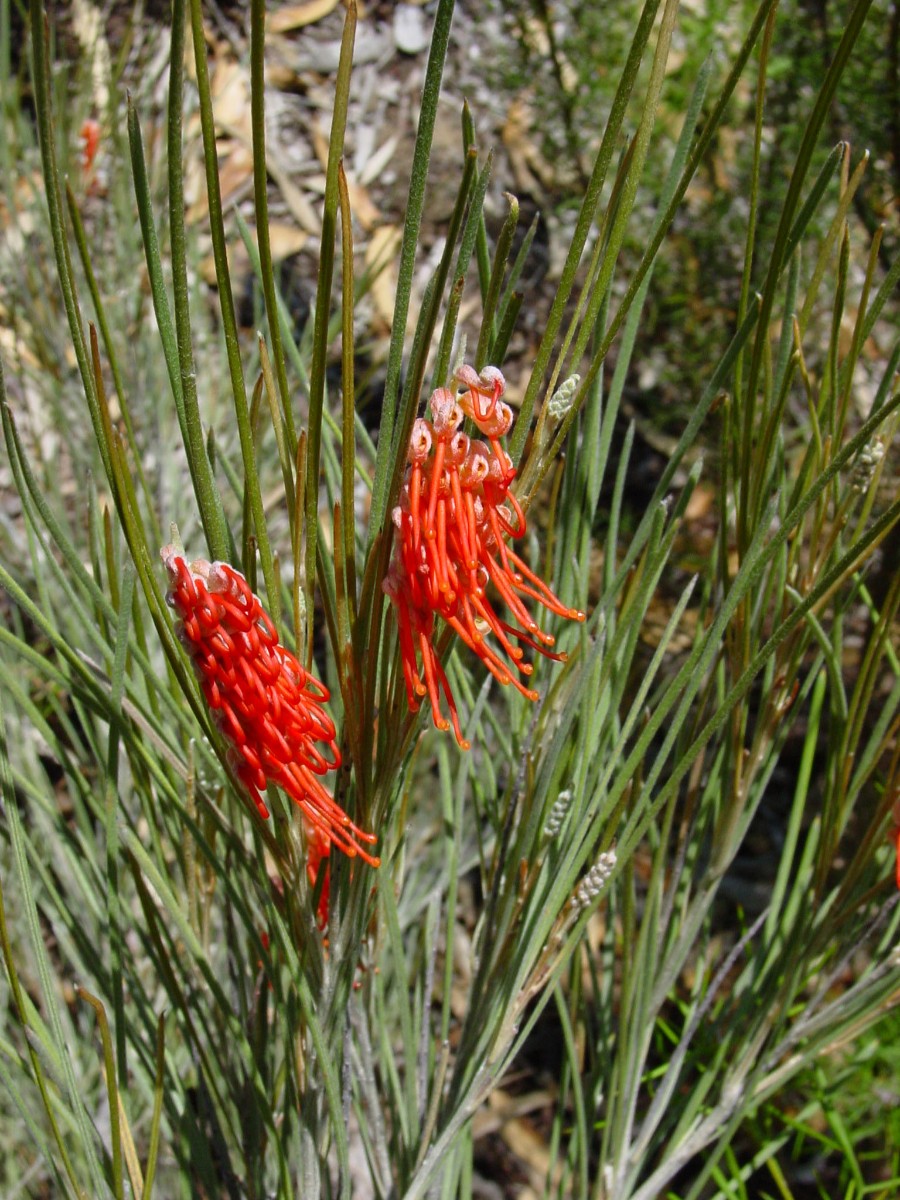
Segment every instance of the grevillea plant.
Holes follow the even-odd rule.
[[[636,17],[561,264],[526,365],[510,358],[533,228],[513,255],[520,206],[513,196],[493,246],[483,216],[491,169],[465,108],[458,186],[433,274],[418,286],[434,130],[455,5],[437,0],[409,181],[377,438],[357,412],[355,334],[369,277],[358,280],[344,148],[358,12],[345,11],[326,168],[314,317],[298,339],[280,293],[269,239],[264,0],[248,6],[254,222],[223,210],[202,3],[173,1],[164,139],[143,137],[152,98],[110,86],[108,108],[83,134],[84,163],[66,179],[51,16],[30,0],[30,52],[36,131],[3,115],[25,168],[40,159],[41,187],[9,194],[5,210],[30,251],[3,355],[2,425],[16,503],[5,510],[0,578],[6,597],[0,640],[0,942],[8,987],[0,1052],[0,1191],[85,1196],[474,1197],[482,1108],[515,1121],[511,1089],[527,1074],[535,1030],[559,1049],[540,1100],[546,1139],[526,1163],[532,1195],[617,1200],[740,1195],[748,1174],[771,1164],[816,1104],[781,1120],[784,1091],[871,1029],[900,996],[893,844],[898,844],[900,671],[895,648],[900,576],[890,558],[900,517],[895,468],[900,352],[889,322],[900,266],[884,267],[880,234],[861,251],[850,220],[866,162],[821,146],[825,123],[870,5],[852,4],[778,197],[767,194],[767,80],[778,29],[774,0],[749,11],[728,63],[704,61],[676,122],[658,118],[679,18],[676,0],[648,0]],[[617,430],[660,249],[739,89],[754,97],[745,246],[730,338],[701,368],[652,493],[637,512],[625,502],[636,433]],[[194,291],[200,249],[185,219],[185,117],[199,114],[216,287],[214,332]],[[228,249],[241,238],[259,286],[261,333],[250,340],[238,329]],[[463,295],[478,315],[463,348]]]

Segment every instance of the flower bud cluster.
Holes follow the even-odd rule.
[[[850,477],[850,488],[857,493],[865,493],[872,484],[878,466],[885,456],[885,448],[883,443],[876,438],[865,445],[859,452],[854,461]]]
[[[549,813],[544,828],[544,834],[549,838],[555,838],[560,831],[571,806],[572,798],[572,792],[569,788],[560,792]]]
[[[590,906],[603,890],[613,871],[617,860],[615,850],[611,850],[601,854],[579,884],[574,893],[572,900],[572,907],[577,911],[582,911]]]
[[[548,416],[556,422],[561,421],[570,411],[581,376],[577,374],[573,374],[562,383],[553,394],[548,403]]]

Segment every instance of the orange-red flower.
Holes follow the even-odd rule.
[[[317,917],[320,928],[324,930],[328,926],[330,891],[330,865],[329,861],[330,847],[329,837],[305,820],[304,825],[306,839],[307,857],[306,862],[307,876],[310,888],[313,892],[322,874],[322,884],[317,907]],[[364,854],[366,860],[377,866],[378,860],[373,860]]]
[[[457,709],[434,645],[435,617],[439,617],[477,654],[501,684],[512,684],[531,700],[538,694],[519,679],[532,673],[522,645],[560,662],[566,656],[552,652],[554,638],[539,627],[524,602],[533,599],[555,615],[581,621],[585,614],[565,606],[509,545],[526,534],[526,518],[511,488],[517,472],[501,441],[512,425],[512,412],[502,399],[506,384],[500,370],[487,366],[480,374],[466,365],[456,372],[457,391],[439,387],[429,399],[430,418],[415,421],[409,443],[407,472],[393,519],[396,528],[394,556],[382,587],[392,601],[397,616],[402,666],[410,709],[417,710],[420,699],[428,695],[435,725],[443,730],[452,725],[460,746],[469,747],[462,735]],[[486,440],[470,438],[460,428],[467,416]],[[501,618],[488,592],[496,593],[511,615],[511,622]],[[442,693],[450,713],[450,722],[441,713]]]
[[[160,552],[169,574],[170,588],[167,599],[179,617],[179,636],[196,669],[205,698],[219,728],[232,746],[230,761],[263,819],[270,816],[262,797],[268,783],[279,785],[299,807],[304,821],[308,850],[307,867],[311,886],[333,845],[350,857],[358,856],[374,867],[380,861],[366,849],[377,841],[375,836],[360,829],[340,807],[319,778],[340,765],[334,725],[324,709],[330,693],[302,667],[294,655],[279,643],[275,627],[243,576],[228,564],[198,560],[188,565],[181,551],[169,545]],[[327,913],[327,877],[322,892]]]
[[[100,144],[101,130],[99,123],[94,119],[85,119],[80,128],[79,137],[81,144],[81,165],[82,171],[86,176],[92,168]]]
[[[889,833],[889,838],[894,844],[896,852],[896,880],[898,889],[900,889],[900,798],[894,802],[892,809],[892,819],[893,823]]]

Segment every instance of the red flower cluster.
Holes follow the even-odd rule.
[[[538,696],[519,679],[533,672],[518,642],[558,662],[566,657],[551,651],[555,638],[541,630],[528,611],[523,598],[533,599],[557,615],[582,622],[585,614],[564,606],[507,542],[523,538],[527,528],[524,514],[510,487],[517,473],[500,440],[512,425],[512,411],[502,400],[506,382],[498,368],[486,367],[480,374],[466,365],[456,372],[457,391],[439,387],[430,398],[431,420],[417,419],[411,433],[405,482],[393,518],[397,530],[393,560],[383,586],[397,613],[402,664],[410,709],[416,711],[420,699],[428,694],[436,727],[447,730],[450,724],[441,714],[441,692],[446,699],[455,736],[462,748],[468,748],[460,727],[457,709],[434,645],[434,621],[437,615],[479,656],[500,684],[511,684],[531,700]],[[487,594],[492,587],[512,615],[512,623],[501,618]],[[467,416],[486,440],[470,439],[460,428]]]
[[[303,816],[308,848],[307,869],[312,886],[333,845],[350,857],[358,856],[375,868],[380,861],[365,848],[375,843],[377,837],[358,828],[332,797],[319,777],[341,765],[333,723],[323,708],[330,694],[279,641],[274,625],[242,575],[226,563],[198,560],[188,566],[180,550],[168,545],[160,552],[171,579],[167,600],[179,617],[179,636],[195,666],[205,698],[221,731],[231,744],[231,763],[264,820],[270,816],[261,795],[269,782],[280,786],[297,804]],[[327,913],[327,875],[319,914]]]
[[[896,852],[896,880],[898,889],[900,889],[900,798],[894,802],[892,809],[892,826],[889,832],[889,838],[894,843]]]

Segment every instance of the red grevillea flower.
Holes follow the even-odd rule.
[[[509,544],[526,534],[525,516],[510,487],[517,473],[501,441],[512,424],[512,411],[502,400],[506,382],[498,369],[488,366],[480,373],[464,365],[455,374],[456,391],[439,387],[429,401],[431,420],[416,419],[410,439],[406,477],[393,518],[397,530],[393,558],[382,588],[391,599],[398,619],[401,658],[409,706],[415,712],[422,697],[429,696],[435,726],[446,730],[451,724],[461,747],[469,748],[461,732],[456,705],[434,646],[435,617],[440,617],[481,659],[501,684],[511,684],[531,700],[538,694],[520,680],[532,673],[532,665],[524,660],[522,645],[560,662],[566,657],[553,652],[554,638],[540,628],[525,605],[531,599],[557,615],[582,622],[585,614],[564,605]],[[460,429],[467,416],[486,440],[471,439]],[[500,598],[513,619],[504,620],[494,606],[488,590]],[[441,714],[441,692],[448,703],[450,723]]]
[[[337,804],[319,777],[341,765],[333,724],[323,707],[330,694],[279,641],[272,621],[242,575],[226,563],[198,560],[188,565],[179,549],[168,545],[160,552],[171,579],[167,600],[179,616],[179,636],[194,664],[204,696],[219,728],[231,745],[230,761],[263,818],[270,816],[262,797],[268,783],[279,785],[300,808],[307,837],[307,868],[312,886],[333,845],[350,857],[358,856],[375,868],[380,861],[365,848],[377,842],[375,836],[360,829]],[[327,877],[322,892],[327,913]]]

